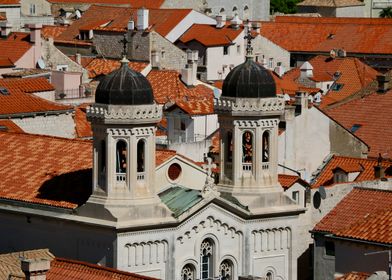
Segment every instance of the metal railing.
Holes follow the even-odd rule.
[[[74,89],[60,90],[56,90],[55,94],[55,98],[56,100],[67,99],[74,99],[90,97],[91,96],[90,92],[82,90],[78,89],[80,88],[76,88]]]

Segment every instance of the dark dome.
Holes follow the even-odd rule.
[[[148,80],[140,73],[130,69],[127,62],[122,62],[120,69],[114,71],[105,77],[98,85],[95,96],[95,102],[98,103],[118,105],[132,105],[153,104],[154,101],[152,88]]]
[[[276,97],[276,85],[271,73],[266,69],[262,66],[256,63],[250,58],[248,57],[245,62],[232,69],[225,79],[223,83],[222,96],[228,97],[247,98],[265,98]]]

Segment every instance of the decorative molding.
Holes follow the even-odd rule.
[[[154,122],[158,122],[162,117],[162,106],[157,104],[145,105],[116,105],[98,104],[96,103],[86,108],[87,116],[88,120],[92,121],[96,119],[102,119],[114,121],[130,121],[141,120]]]
[[[166,263],[168,258],[168,244],[166,240],[157,240],[153,241],[128,243],[124,246],[128,251],[128,266],[132,267],[140,266],[163,263]]]
[[[154,135],[155,131],[155,128],[153,127],[138,127],[136,128],[110,128],[108,129],[109,135],[114,136],[129,136],[133,135],[140,136],[145,136]]]
[[[277,119],[264,119],[260,120],[235,120],[233,124],[239,128],[247,128],[266,127],[277,127],[279,123],[279,120]]]
[[[286,250],[291,248],[291,229],[288,227],[281,227],[277,228],[272,228],[256,230],[252,231],[253,249],[255,253],[273,251],[279,251]]]
[[[266,98],[236,98],[238,99],[232,98],[222,97],[219,99],[214,99],[214,108],[216,113],[223,112],[242,112],[246,113],[253,112],[269,112],[281,114],[284,111],[285,103],[284,99],[282,97]]]

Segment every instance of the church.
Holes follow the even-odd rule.
[[[214,104],[220,127],[220,151],[218,168],[210,159],[201,167],[191,160],[174,152],[155,149],[155,127],[162,117],[162,106],[155,103],[151,86],[143,75],[130,69],[124,56],[120,68],[104,78],[96,89],[95,102],[87,110],[87,116],[91,123],[93,132],[93,142],[34,135],[26,135],[0,132],[2,154],[12,154],[2,161],[0,201],[0,221],[2,225],[1,249],[11,251],[48,247],[56,256],[83,260],[149,276],[170,280],[223,279],[237,279],[241,276],[258,276],[266,279],[297,280],[297,260],[307,247],[308,229],[305,225],[306,205],[298,203],[285,194],[278,180],[278,123],[284,113],[285,100],[275,95],[275,83],[271,73],[254,61],[249,50],[246,61],[232,70],[225,79],[221,96]],[[31,146],[29,153],[21,151],[17,141]],[[219,169],[219,179],[212,177],[212,171]],[[23,171],[24,165],[29,165],[31,169]]]

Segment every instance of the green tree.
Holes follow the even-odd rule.
[[[380,17],[383,18],[392,18],[392,7],[388,7],[383,9],[382,9],[379,14]]]
[[[297,12],[297,8],[296,4],[302,1],[303,0],[271,0],[270,3],[270,10],[271,14],[278,12],[288,14],[292,14]]]

